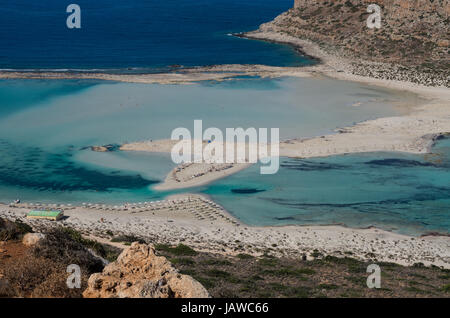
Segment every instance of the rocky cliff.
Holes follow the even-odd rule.
[[[97,273],[90,276],[88,283],[88,288],[83,292],[83,297],[90,298],[109,298],[113,297],[128,298],[206,298],[210,296],[205,288],[191,277],[187,275],[183,275],[178,272],[165,257],[155,256],[155,249],[151,246],[145,244],[133,243],[130,247],[124,250],[119,256],[115,262],[111,263],[105,267],[102,273]]]
[[[438,83],[448,82],[450,65],[449,44],[450,34],[449,21],[450,5],[449,0],[300,0],[295,0],[294,8],[281,15],[271,22],[261,26],[261,30],[278,32],[315,42],[328,52],[348,58],[360,58],[368,61],[390,63],[403,66],[426,75],[432,73]],[[381,8],[382,23],[380,28],[371,29],[367,27],[367,20],[370,14],[367,10],[368,4],[377,3]]]

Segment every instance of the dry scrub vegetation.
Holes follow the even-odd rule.
[[[310,261],[285,257],[277,257],[270,255],[272,250],[268,250],[262,256],[256,257],[245,254],[231,256],[199,252],[183,244],[175,246],[156,244],[157,253],[168,258],[181,273],[190,275],[201,283],[213,297],[389,297],[450,297],[450,271],[436,267],[426,267],[419,263],[409,268],[395,264],[378,262],[374,260],[364,262],[354,259],[350,253],[343,252],[340,258],[315,253],[315,260]],[[108,261],[114,261],[120,252],[118,248],[83,238],[79,232],[69,228],[54,228],[47,231],[46,238],[34,247],[28,248],[21,243],[21,236],[32,230],[24,223],[7,221],[0,219],[0,235],[4,241],[0,246],[0,282],[8,280],[9,289],[0,283],[0,297],[80,297],[87,286],[87,280],[92,273],[100,272]],[[377,263],[382,269],[382,289],[369,289],[366,285],[367,276],[366,269],[370,263]],[[66,285],[67,276],[66,269],[69,264],[77,264],[81,267],[82,277],[82,289],[69,289]],[[142,238],[131,236],[115,236],[111,234],[111,241],[128,245],[133,241],[145,242]]]

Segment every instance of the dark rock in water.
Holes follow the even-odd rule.
[[[404,167],[425,166],[434,166],[432,163],[416,161],[417,160],[398,159],[392,158],[394,159],[388,159],[374,160],[367,162],[366,163],[366,164],[373,165],[385,166]]]
[[[115,151],[120,148],[120,145],[114,144],[107,144],[109,145],[99,146],[93,146],[89,147],[92,151],[101,152],[110,152]]]
[[[427,232],[420,236],[420,238],[429,237],[440,237],[438,236],[446,237],[450,237],[450,233],[445,233],[434,231],[430,232]]]
[[[250,188],[244,188],[242,189],[232,189],[231,191],[232,193],[241,194],[251,194],[256,193],[263,192],[266,190],[262,190]]]
[[[304,171],[316,171],[333,170],[344,169],[348,167],[345,165],[328,163],[326,162],[320,162],[312,161],[301,159],[296,159],[298,160],[294,160],[284,161],[284,162],[280,164],[280,167],[293,170]]]

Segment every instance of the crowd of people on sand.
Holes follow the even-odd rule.
[[[196,164],[193,163],[189,163],[187,164],[183,164],[175,168],[172,172],[172,179],[178,183],[184,182],[197,178],[201,177],[213,172],[218,172],[223,171],[229,169],[233,167],[233,164],[226,163],[222,164],[213,164],[215,163],[207,164],[199,164],[198,167],[200,167],[200,165],[204,165],[204,167],[208,169],[201,171],[185,177],[180,176],[180,173],[184,172],[189,168]]]

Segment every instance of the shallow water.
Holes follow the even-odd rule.
[[[165,154],[129,153],[122,152],[106,153],[93,152],[89,150],[80,151],[72,147],[68,147],[63,151],[47,151],[42,148],[11,144],[4,140],[0,140],[0,152],[2,156],[0,168],[0,201],[9,202],[17,198],[30,202],[63,203],[101,202],[111,204],[118,204],[163,198],[165,193],[151,191],[149,187],[164,179],[167,174],[173,167],[169,156]]]
[[[404,98],[383,90],[377,90],[351,83],[328,80],[287,78],[280,80],[248,79],[217,83],[212,82],[190,85],[153,85],[64,80],[60,81],[28,80],[0,81],[0,141],[1,153],[0,200],[6,201],[15,199],[48,201],[57,200],[67,200],[74,203],[86,201],[118,202],[139,201],[165,195],[149,189],[154,182],[161,181],[174,166],[169,155],[119,152],[101,153],[81,149],[91,145],[120,144],[129,141],[169,138],[173,129],[180,126],[192,129],[194,119],[203,119],[204,128],[212,126],[224,129],[228,127],[279,127],[282,138],[297,136],[309,136],[331,132],[335,127],[378,116],[397,114],[403,110],[394,108],[388,102]],[[321,89],[326,89],[332,96],[323,96]],[[355,102],[363,103],[357,108],[352,106]]]
[[[336,128],[373,118],[400,114],[405,110],[400,107],[392,107],[392,103],[410,99],[411,104],[417,102],[413,95],[400,95],[388,90],[376,89],[354,83],[327,79],[293,78],[277,79],[247,79],[218,83],[211,82],[191,85],[160,85],[74,81],[38,81],[32,80],[0,81],[0,109],[6,109],[4,116],[0,113],[0,137],[8,136],[8,140],[51,149],[70,145],[77,147],[150,139],[169,139],[174,128],[183,127],[193,130],[194,119],[202,119],[204,128],[217,127],[223,130],[228,127],[280,128],[280,138],[307,137],[330,133]],[[40,86],[44,97],[34,100],[26,90],[29,85],[34,95]],[[17,91],[16,95],[28,96],[12,103],[11,91]],[[22,103],[17,108],[14,103]]]

